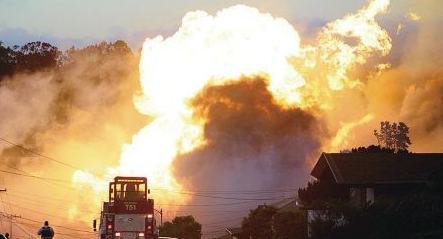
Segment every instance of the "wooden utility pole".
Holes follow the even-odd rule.
[[[160,225],[163,226],[163,211],[161,208],[160,211],[156,209],[153,210],[158,213],[159,213],[161,217],[160,221]]]
[[[7,188],[3,189],[0,189],[0,193],[8,191],[5,189]],[[12,220],[10,223],[10,228],[12,228]],[[4,215],[6,214],[3,214],[7,212],[2,213],[2,215],[6,216]]]
[[[13,232],[12,227],[13,223],[12,219],[15,218],[21,218],[21,216],[20,215],[6,214],[6,212],[1,213],[2,215],[10,220],[10,237],[11,239],[13,238],[12,236]],[[0,189],[0,193],[3,192],[7,192],[7,190],[5,189]]]
[[[10,237],[11,239],[13,238],[12,234],[13,236],[12,224],[13,226],[13,218],[21,218],[21,216],[19,215],[8,214],[10,215],[5,215],[10,221]]]

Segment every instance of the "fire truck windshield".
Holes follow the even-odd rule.
[[[146,200],[146,183],[142,181],[141,182],[137,180],[117,180],[114,185],[115,189],[115,200],[120,201],[139,201]]]

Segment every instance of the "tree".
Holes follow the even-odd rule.
[[[170,222],[165,222],[163,226],[160,229],[160,236],[175,237],[181,239],[200,239],[202,234],[201,233],[202,225],[196,221],[195,221],[194,217],[189,215],[190,216],[184,216],[176,217]]]
[[[391,154],[396,152],[392,149],[388,148],[384,148],[379,145],[371,145],[367,147],[362,147],[352,148],[350,152],[350,153],[357,154]]]
[[[255,209],[250,211],[248,217],[244,218],[242,222],[242,229],[245,237],[253,239],[268,239],[273,238],[272,220],[277,211],[276,207],[264,205],[260,205]]]
[[[9,47],[5,47],[1,41],[0,42],[0,81],[5,76],[12,75],[12,74],[14,71],[15,66],[14,57],[14,51]]]
[[[57,113],[54,119],[60,123],[65,123],[69,121],[69,117],[71,110],[77,108],[83,111],[93,112],[97,112],[97,108],[109,109],[113,105],[120,105],[125,104],[125,107],[132,107],[133,103],[131,98],[121,97],[128,92],[134,92],[138,90],[139,86],[138,82],[134,80],[138,75],[138,60],[124,41],[117,41],[115,42],[103,42],[99,44],[87,46],[82,48],[76,48],[72,47],[64,52],[61,58],[55,80],[59,83],[61,90],[58,95],[57,103],[54,109]],[[104,112],[114,115],[114,111],[105,110]],[[93,104],[84,102],[86,98],[88,102],[94,102]],[[134,114],[138,112],[132,110]]]
[[[346,186],[339,185],[331,181],[323,181],[317,180],[313,182],[308,182],[307,188],[299,188],[298,193],[299,198],[304,204],[311,205],[324,202],[324,201],[335,200],[345,200],[349,198],[349,190]]]
[[[411,146],[411,141],[408,135],[410,133],[410,129],[405,123],[401,122],[398,123],[400,124],[398,124],[395,136],[396,147],[397,151],[408,151],[408,148],[410,144]]]
[[[302,211],[282,211],[284,212],[279,212],[274,216],[273,221],[274,235],[274,239],[299,239],[304,238],[305,228],[306,226],[304,222],[304,216]]]
[[[37,41],[28,43],[20,47],[15,53],[16,67],[16,71],[23,71],[34,72],[39,70],[46,69],[57,66],[59,62],[59,58],[61,54],[57,47],[53,46],[49,43]]]
[[[395,122],[391,124],[388,120],[380,123],[380,131],[374,130],[374,134],[378,141],[379,145],[383,148],[387,148],[395,151],[396,152],[408,152],[408,148],[411,143],[411,141],[408,135],[410,131],[408,126],[403,122],[395,123]]]

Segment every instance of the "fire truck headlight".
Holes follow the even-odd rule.
[[[118,237],[122,236],[121,235],[121,232],[115,232],[115,236]]]
[[[145,233],[141,232],[138,234],[139,238],[140,239],[144,239],[145,235]]]
[[[153,214],[149,214],[146,216],[150,219],[152,219],[153,218]]]

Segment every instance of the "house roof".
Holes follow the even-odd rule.
[[[337,183],[342,184],[380,184],[403,183],[420,183],[425,182],[428,176],[438,167],[443,164],[443,153],[421,153],[399,154],[366,154],[344,153],[322,153],[311,173],[315,178],[320,179],[330,172]]]
[[[287,206],[289,204],[295,203],[293,204],[295,204],[296,197],[287,197],[289,198],[285,198],[277,202],[270,204],[272,206],[276,208],[280,209]]]
[[[226,229],[230,235],[237,235],[242,233],[242,229],[241,227],[238,227],[234,228],[226,228]]]
[[[215,238],[212,239],[232,239],[232,236],[230,235],[225,235]]]
[[[292,199],[292,200],[283,205],[278,208],[278,211],[292,211],[297,210],[298,204],[297,206],[297,201],[296,199]]]

